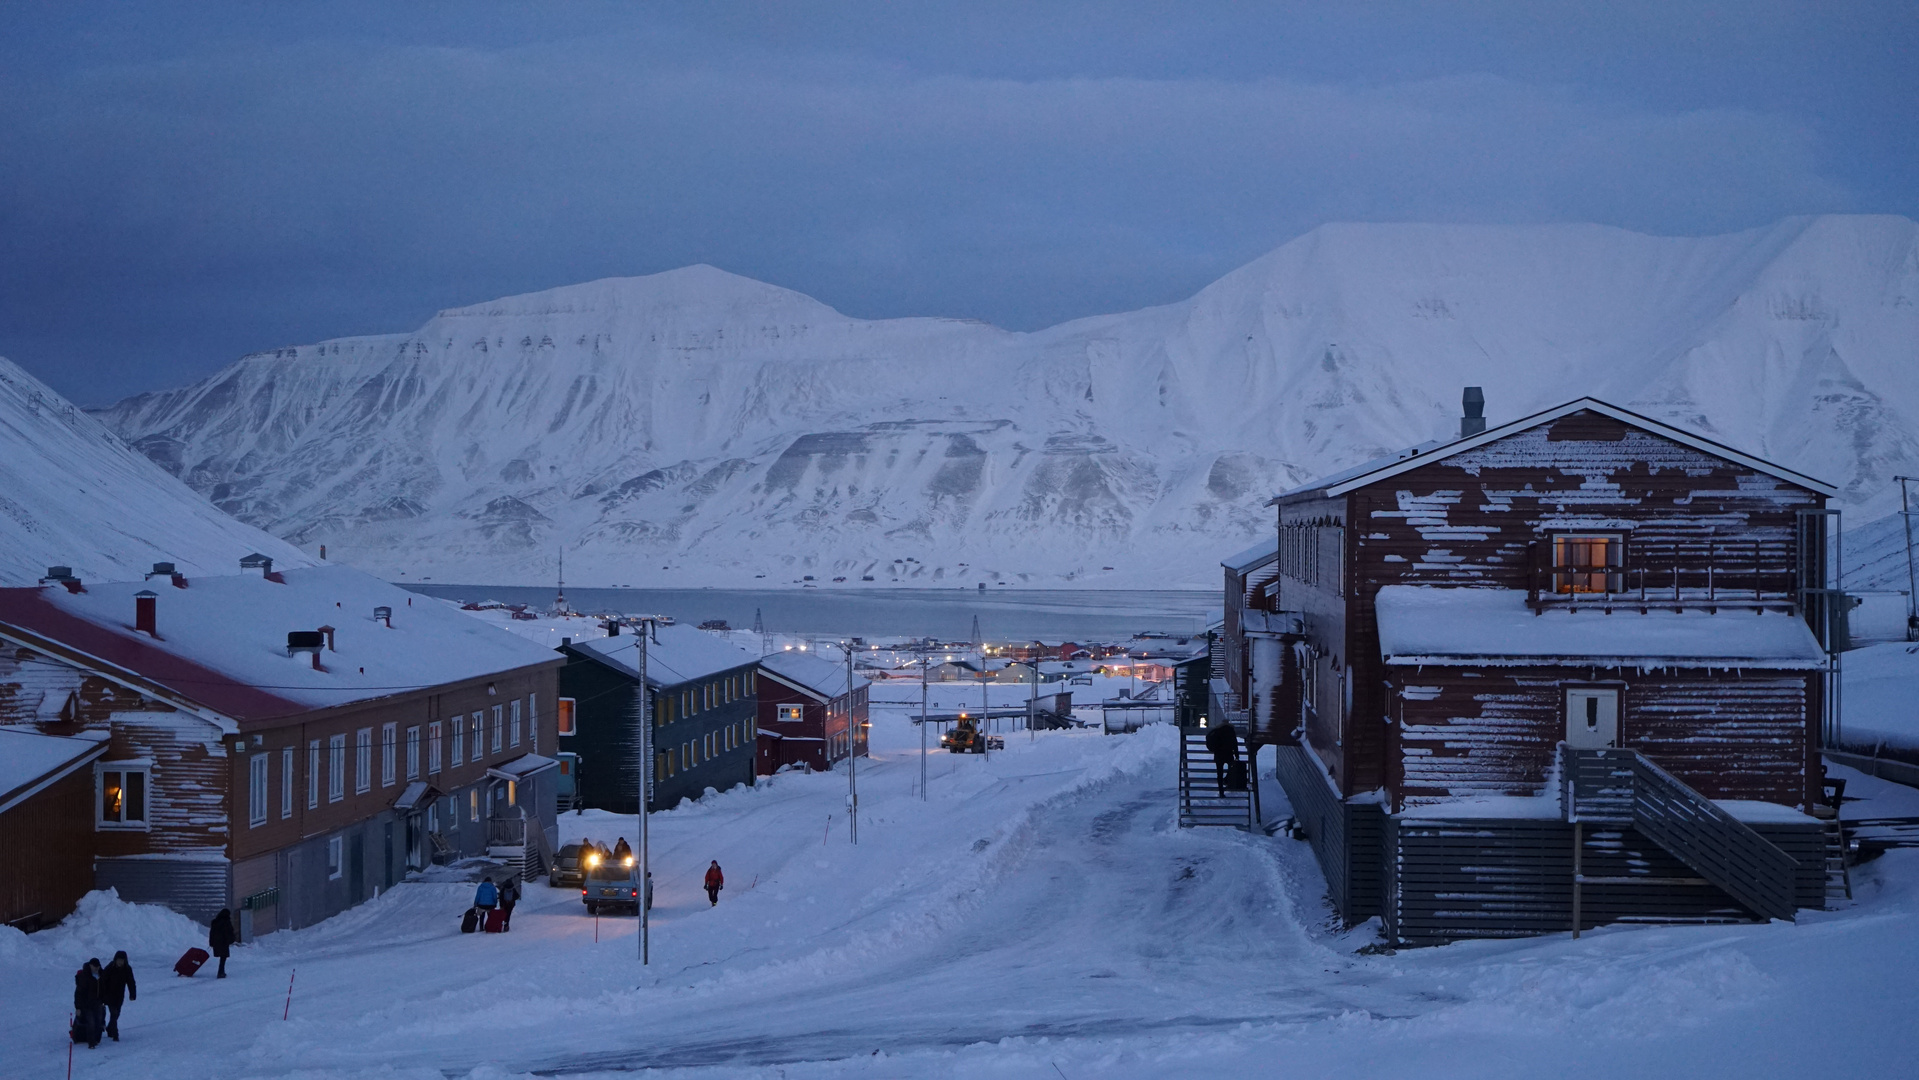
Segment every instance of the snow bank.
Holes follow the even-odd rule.
[[[205,947],[208,928],[163,906],[123,902],[114,889],[91,891],[82,898],[75,911],[56,926],[28,936],[10,928],[0,928],[0,961],[12,964],[50,955],[77,965],[94,956],[106,961],[118,950],[177,955],[192,947]]]

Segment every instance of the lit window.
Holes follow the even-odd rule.
[[[781,722],[800,722],[803,718],[803,705],[778,705],[777,710],[777,719]]]
[[[575,715],[576,699],[568,697],[560,697],[558,701],[557,720],[557,734],[564,736],[573,736],[576,732],[576,720]]]
[[[1619,569],[1623,564],[1623,538],[1618,534],[1588,533],[1568,533],[1553,535],[1554,591],[1561,594],[1618,592],[1623,590],[1622,574]]]

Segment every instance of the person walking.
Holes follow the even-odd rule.
[[[90,1049],[98,1046],[103,1033],[100,976],[100,963],[97,958],[91,958],[76,972],[73,1000],[74,1018],[70,1035],[73,1042],[85,1042]]]
[[[100,994],[107,1011],[106,1036],[114,1041],[119,1041],[118,1020],[125,1000],[137,1000],[137,986],[127,953],[120,949],[100,974]]]
[[[230,910],[223,908],[215,917],[209,929],[209,949],[219,962],[216,978],[227,978],[226,965],[231,947],[237,937],[233,924]]]
[[[1205,745],[1213,757],[1216,772],[1217,790],[1222,793],[1227,790],[1229,766],[1239,760],[1238,733],[1230,721],[1221,720],[1208,728],[1205,735]]]
[[[713,860],[705,874],[704,883],[705,890],[709,896],[710,906],[716,906],[718,895],[724,886],[724,879],[722,870],[717,860]]]
[[[502,932],[509,931],[513,911],[520,897],[520,886],[516,877],[508,875],[498,889],[498,898],[502,916],[500,928]]]
[[[474,901],[474,907],[480,911],[483,920],[486,914],[499,905],[499,890],[493,882],[490,876],[486,876],[476,890]]]

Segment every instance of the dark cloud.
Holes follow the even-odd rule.
[[[438,308],[563,283],[705,262],[801,290],[855,315],[946,314],[1022,328],[1173,299],[1325,220],[1594,221],[1671,234],[1752,227],[1792,213],[1864,210],[1914,214],[1919,125],[1910,114],[1915,16],[1854,5],[1844,25],[1799,5],[1620,7],[1547,20],[1533,6],[1371,5],[1361,14],[1191,6],[776,5],[701,8],[412,6],[397,24],[385,7],[136,8],[105,24],[64,6],[20,9],[0,51],[0,350],[85,403],[193,379],[249,350],[337,335],[409,330]]]

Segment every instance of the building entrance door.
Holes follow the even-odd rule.
[[[1566,743],[1573,748],[1608,748],[1618,746],[1618,690],[1607,688],[1579,688],[1566,690]]]

